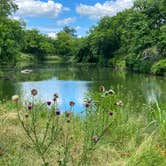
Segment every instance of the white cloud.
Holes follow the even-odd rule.
[[[80,26],[76,26],[75,28],[76,30],[80,30],[82,28]]]
[[[36,29],[41,32],[45,34],[51,34],[51,36],[54,32],[56,34],[62,30],[59,28],[43,27],[39,26],[27,26],[27,29],[31,30],[32,29]]]
[[[80,35],[78,35],[77,38],[82,38],[82,36]]]
[[[16,20],[20,20],[22,18],[18,16],[9,16],[9,18]]]
[[[15,1],[19,8],[20,9],[16,12],[16,16],[19,16],[24,17],[22,16],[29,17],[46,17],[53,18],[57,17],[62,11],[70,10],[68,8],[62,7],[64,6],[60,3],[56,3],[52,0],[48,0],[47,2],[44,2],[40,0],[17,0]]]
[[[76,18],[74,17],[69,17],[67,18],[66,18],[62,20],[58,20],[56,23],[59,25],[68,25],[75,22],[76,20]]]
[[[119,0],[113,1],[114,0],[110,1],[107,1],[102,4],[101,3],[97,3],[94,5],[93,6],[89,5],[81,4],[78,6],[76,8],[77,13],[82,14],[80,15],[85,15],[91,18],[92,19],[98,19],[104,16],[112,16],[116,15],[119,12],[125,9],[132,7],[133,3],[136,0]]]
[[[48,36],[54,39],[58,38],[57,37],[57,32],[50,32],[46,34],[48,35]]]
[[[61,31],[61,29],[56,28],[42,27],[38,26],[32,27],[34,26],[28,26],[27,29],[31,30],[32,29],[36,29],[42,33],[45,34],[50,37],[56,39],[57,37],[57,33]]]

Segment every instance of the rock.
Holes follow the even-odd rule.
[[[24,74],[28,74],[32,73],[32,70],[28,69],[24,69],[26,70],[22,70],[21,73]]]

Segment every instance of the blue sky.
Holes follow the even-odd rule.
[[[47,34],[52,37],[56,35],[56,33],[60,31],[65,25],[72,27],[76,29],[79,36],[85,36],[90,27],[96,24],[100,18],[107,15],[110,16],[114,16],[118,12],[131,7],[133,4],[134,0],[15,0],[15,1],[18,5],[19,9],[12,18],[19,19],[24,19],[27,25],[28,30],[29,29],[36,28],[42,33]]]

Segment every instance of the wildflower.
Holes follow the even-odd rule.
[[[111,110],[109,113],[110,116],[113,116],[113,112]]]
[[[109,93],[109,91],[106,91],[105,93],[106,97]]]
[[[59,98],[58,92],[57,94],[56,92],[53,96],[53,101],[56,102],[57,100],[57,98]]]
[[[38,92],[37,91],[36,89],[32,89],[31,92],[32,95],[35,96],[36,96]]]
[[[59,97],[58,93],[55,93],[54,96],[55,98],[59,98]]]
[[[53,100],[54,102],[58,99],[54,97]]]
[[[13,97],[12,95],[12,100],[14,101],[18,101],[19,97],[18,95],[14,95]]]
[[[109,94],[114,94],[115,92],[111,89],[109,90],[108,91]]]
[[[75,102],[71,101],[70,100],[69,104],[72,108],[75,104]]]
[[[29,116],[29,114],[27,112],[25,115],[25,118],[28,118]]]
[[[32,110],[32,105],[28,105],[28,110]]]
[[[68,117],[72,114],[71,113],[70,111],[66,111],[65,113],[66,117]]]
[[[121,100],[117,102],[114,104],[121,107],[125,104],[121,101]]]
[[[91,103],[90,105],[90,102],[86,102],[85,105],[86,108],[90,107]]]
[[[104,92],[105,90],[105,88],[102,84],[99,88],[100,93],[101,92]]]
[[[47,105],[50,106],[51,105],[51,101],[47,101]]]
[[[105,95],[114,94],[115,92],[111,89],[107,91],[105,91]]]
[[[99,139],[98,136],[97,137],[96,135],[92,137],[92,141],[95,143],[97,143]]]
[[[55,112],[56,115],[60,115],[61,113],[61,112],[58,108]]]

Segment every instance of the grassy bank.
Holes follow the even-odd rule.
[[[64,112],[58,109],[58,98],[57,94],[53,95],[54,100],[43,103],[36,102],[36,91],[32,91],[31,102],[23,106],[19,101],[16,95],[13,99],[13,102],[0,103],[0,165],[9,165],[13,166],[18,165],[25,166],[42,165],[49,165],[53,166],[58,165],[68,166],[73,165],[86,165],[105,166],[109,165],[114,166],[162,166],[166,165],[166,106],[164,105],[159,106],[157,103],[149,106],[143,106],[139,111],[134,108],[130,107],[130,102],[124,104],[120,96],[112,90],[105,91],[93,93],[85,100],[85,111],[81,114],[74,114],[74,105],[78,103],[70,102],[69,104],[69,108]]]
[[[32,54],[20,53],[20,55],[18,59],[17,58],[17,63],[34,63],[40,60],[36,58],[38,57],[38,55]],[[62,62],[62,58],[59,56],[55,55],[53,56],[45,56],[41,59],[42,63],[43,61],[46,62],[53,62],[58,63]]]

